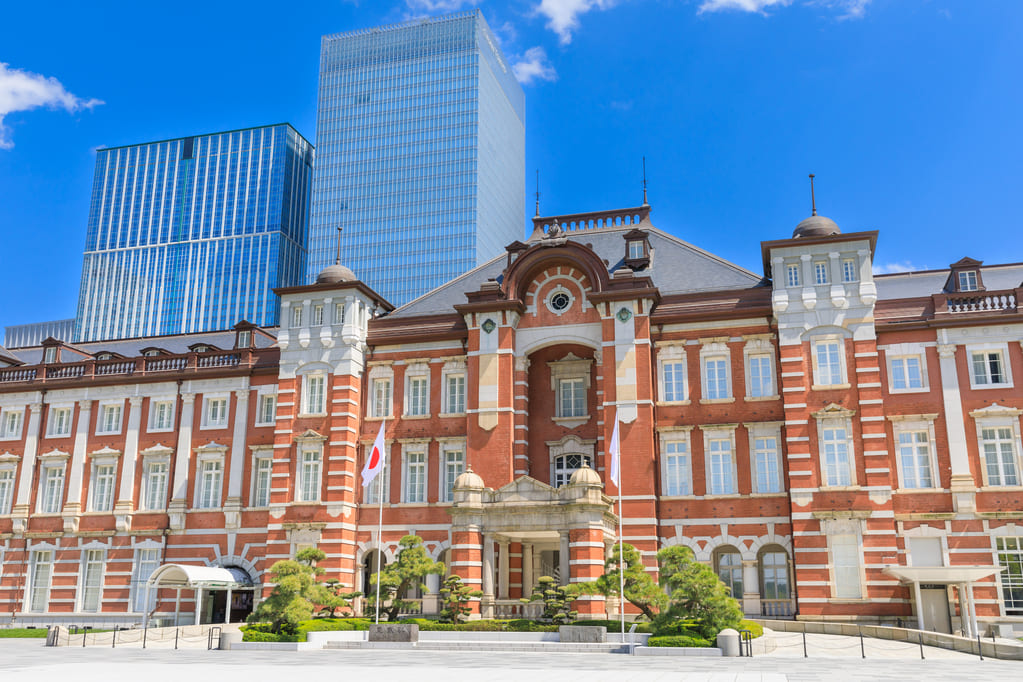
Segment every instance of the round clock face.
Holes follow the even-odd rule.
[[[632,318],[632,313],[627,307],[622,307],[616,314],[617,319],[622,322],[627,322]]]
[[[550,308],[556,312],[562,312],[570,306],[571,300],[568,294],[564,292],[557,292],[550,298],[549,302]]]
[[[496,323],[491,319],[487,319],[482,325],[483,331],[488,334],[492,332],[496,327]]]

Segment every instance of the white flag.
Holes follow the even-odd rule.
[[[610,470],[610,478],[620,490],[620,452],[619,423],[616,410],[614,427],[609,448],[609,453],[611,457]]]
[[[362,473],[362,484],[364,488],[369,485],[385,466],[384,422],[381,422],[380,430],[374,442],[372,450],[365,463]]]

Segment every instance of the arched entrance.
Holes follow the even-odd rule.
[[[196,624],[237,622],[236,615],[242,620],[251,612],[254,586],[252,580],[245,569],[234,567],[219,567],[176,564],[166,564],[155,570],[151,575],[146,585],[147,595],[146,604],[150,603],[148,595],[165,588],[176,589],[174,620],[175,625],[179,624],[181,596],[182,590],[193,590],[195,609],[192,620]],[[147,626],[151,612],[145,614],[145,623]],[[236,592],[240,598],[235,600]],[[248,598],[242,597],[246,593]]]

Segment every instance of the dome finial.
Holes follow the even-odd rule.
[[[536,199],[536,203],[535,216],[538,217],[540,216],[540,200],[539,177],[539,169],[536,169],[536,191],[535,195]]]
[[[337,227],[336,254],[335,265],[340,265],[341,262],[340,259],[341,237],[343,228],[340,224]]]
[[[815,203],[814,182],[815,175],[811,172],[809,175],[810,182],[812,209],[812,216],[816,216],[817,214]]]
[[[642,158],[642,165],[643,175],[642,179],[643,189],[643,206],[648,206],[647,189],[647,183],[645,161],[645,155]]]

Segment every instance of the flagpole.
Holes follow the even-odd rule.
[[[375,620],[375,624],[379,624],[380,606],[380,583],[383,559],[382,536],[382,521],[385,480],[381,479],[379,494],[379,516],[377,534],[378,559],[377,566],[376,595]],[[380,474],[383,474],[386,464],[386,458],[385,453],[381,453],[381,467]],[[384,421],[381,425],[381,430],[384,430]]]
[[[618,525],[619,537],[619,561],[620,583],[620,615],[622,640],[623,646],[625,643],[624,634],[625,636],[625,608],[624,579],[625,561],[623,549],[623,527],[622,504],[622,495],[620,483],[620,468],[619,471],[618,499],[619,509],[619,521]]]

